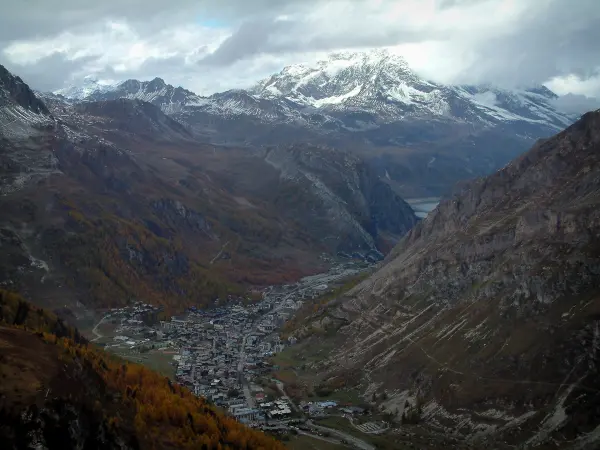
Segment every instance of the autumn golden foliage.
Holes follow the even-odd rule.
[[[200,398],[193,395],[188,389],[177,384],[140,365],[124,362],[89,345],[76,343],[68,338],[60,338],[48,333],[43,333],[44,341],[61,346],[69,356],[91,366],[102,378],[108,387],[121,394],[123,403],[135,411],[134,427],[138,438],[146,447],[159,449],[173,447],[181,449],[284,449],[283,444],[264,434],[250,429],[220,412]],[[118,426],[119,418],[109,418],[109,423]]]
[[[186,388],[179,385],[143,366],[127,362],[96,347],[82,338],[76,330],[65,325],[53,314],[31,305],[17,294],[0,290],[0,323],[35,332],[45,343],[56,346],[59,350],[59,358],[65,366],[70,365],[91,374],[86,378],[102,380],[110,397],[119,399],[118,409],[104,407],[102,398],[88,400],[95,405],[94,409],[104,415],[104,420],[117,436],[121,430],[133,431],[143,449],[195,449],[249,450],[254,449],[275,450],[284,449],[283,444],[261,432],[246,427],[209,404],[203,399],[195,396]]]

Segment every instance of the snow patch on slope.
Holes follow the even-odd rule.
[[[337,96],[333,96],[316,100],[313,99],[312,103],[315,107],[319,108],[325,105],[340,104],[344,102],[347,99],[357,96],[360,92],[362,88],[362,84],[361,86],[357,86],[349,92],[345,94],[342,94]]]

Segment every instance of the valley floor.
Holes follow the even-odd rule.
[[[318,449],[351,448],[374,450],[373,445],[357,436],[336,428],[307,420],[309,416],[287,394],[283,384],[271,378],[280,368],[270,359],[297,344],[295,339],[284,340],[280,338],[281,327],[303,305],[321,297],[349,279],[371,269],[366,263],[349,260],[335,264],[328,272],[303,278],[294,284],[271,286],[265,289],[259,302],[252,302],[245,298],[231,296],[217,301],[214,308],[203,310],[192,307],[185,314],[160,321],[161,309],[140,302],[131,306],[105,311],[87,333],[92,342],[126,359],[146,365],[188,387],[194,392],[226,410],[241,422],[276,434],[294,446],[303,445]],[[361,434],[358,428],[354,432]]]

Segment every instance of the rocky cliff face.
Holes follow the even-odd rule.
[[[295,220],[302,221],[316,233],[322,233],[322,241],[335,251],[366,254],[371,252],[376,259],[381,254],[378,249],[381,241],[390,240],[394,242],[398,237],[403,235],[417,223],[417,219],[410,207],[360,159],[354,156],[322,146],[296,145],[297,146],[272,148],[266,152],[265,161],[274,167],[280,172],[284,190],[291,190],[299,194],[293,202],[295,208],[285,208],[281,211]]]
[[[353,378],[367,399],[374,393],[385,391],[388,399],[379,405],[401,419],[417,415],[423,426],[453,434],[478,448],[483,445],[552,448],[556,445],[567,448],[596,448],[600,430],[598,370],[598,348],[600,300],[600,111],[586,114],[580,121],[552,138],[538,143],[528,152],[493,175],[461,185],[398,244],[381,269],[342,298],[332,302],[323,314],[331,325],[339,328],[335,337],[336,349],[325,361],[314,366],[326,378]],[[313,318],[322,323],[325,317]]]
[[[13,75],[4,67],[0,65],[0,107],[6,107],[8,106],[19,107],[37,114],[50,114],[43,102],[39,100],[26,84],[20,78]]]
[[[104,124],[107,129],[116,126],[118,130],[132,134],[158,136],[165,140],[187,138],[191,138],[191,134],[185,126],[166,115],[156,105],[137,99],[132,100],[124,98],[119,98],[111,101],[87,102],[79,103],[73,106],[73,112],[77,114],[105,118]]]

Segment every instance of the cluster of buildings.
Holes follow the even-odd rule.
[[[226,409],[238,420],[248,423],[265,421],[271,418],[282,418],[292,414],[288,403],[284,408],[280,399],[266,408],[264,389],[253,382],[270,374],[273,369],[267,358],[283,350],[288,343],[281,341],[277,330],[303,302],[290,298],[282,298],[285,294],[266,292],[262,301],[252,304],[245,304],[231,299],[223,306],[204,311],[192,308],[182,317],[176,317],[168,322],[161,322],[161,331],[177,344],[179,351],[175,358],[177,364],[176,379],[179,383],[187,386],[197,395],[201,396]]]
[[[171,354],[177,382],[188,387],[196,394],[225,409],[238,420],[257,426],[285,426],[294,416],[293,409],[287,400],[272,392],[268,397],[260,385],[260,380],[266,380],[272,375],[273,368],[269,362],[269,357],[284,350],[286,346],[295,344],[295,338],[284,341],[279,338],[278,330],[302,305],[304,301],[321,295],[330,289],[331,282],[357,272],[361,268],[345,265],[326,273],[307,277],[292,285],[272,286],[264,290],[261,301],[253,303],[248,299],[229,296],[225,301],[215,301],[215,306],[206,310],[191,308],[184,314],[163,322],[158,319],[161,309],[140,303],[124,308],[110,311],[102,320],[117,324],[112,342],[105,342],[106,347],[119,347],[141,353],[150,350],[159,350],[165,354]],[[323,402],[306,405],[306,412],[316,415],[330,406]]]
[[[302,402],[298,405],[304,412],[310,416],[314,417],[318,417],[326,415],[326,410],[339,407],[337,401],[327,400],[328,401],[314,402]]]
[[[292,413],[292,409],[290,405],[287,401],[283,399],[279,399],[272,402],[265,402],[260,404],[259,406],[266,416],[272,419],[280,419],[289,417]]]
[[[122,308],[114,308],[108,311],[92,331],[95,336],[94,341],[104,338],[97,330],[100,325],[111,323],[115,325],[114,332],[114,336],[111,342],[99,343],[106,348],[117,347],[129,349],[141,349],[160,346],[162,341],[163,336],[152,329],[152,325],[158,321],[159,314],[165,309],[140,302],[138,302],[133,305]],[[164,342],[164,347],[171,344],[168,342]]]

